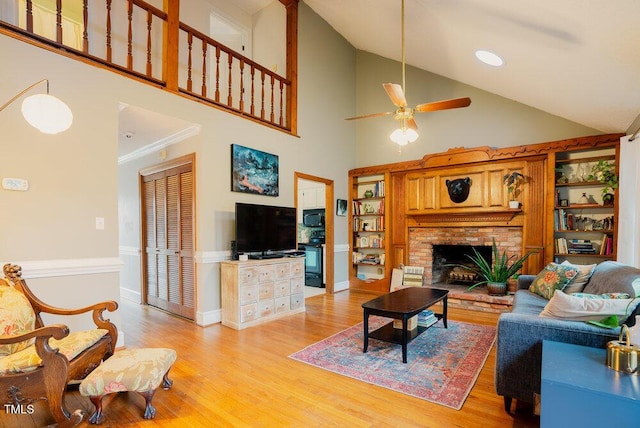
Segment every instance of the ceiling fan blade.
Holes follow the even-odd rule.
[[[389,97],[395,106],[399,107],[407,107],[407,102],[402,88],[400,85],[391,83],[384,83],[383,86]]]
[[[407,128],[417,131],[418,127],[414,117],[410,117],[412,118],[407,119],[406,125],[407,123]]]
[[[422,104],[415,107],[414,111],[421,112],[429,112],[448,109],[464,107],[470,106],[471,102],[470,98],[466,97],[464,98],[459,98],[455,99],[445,100]]]
[[[385,112],[381,113],[376,113],[364,115],[353,117],[346,118],[345,120],[355,120],[360,119],[377,117],[391,115],[394,113],[392,112]]]

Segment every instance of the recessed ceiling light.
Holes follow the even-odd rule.
[[[497,67],[504,65],[504,61],[501,57],[494,53],[486,50],[479,50],[475,52],[475,56],[481,61],[486,64]]]

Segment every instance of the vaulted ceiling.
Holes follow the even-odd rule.
[[[411,65],[459,81],[605,132],[625,132],[640,111],[640,0],[595,1],[567,0],[405,0],[406,16],[406,63]],[[303,0],[356,48],[395,60],[401,61],[401,0]],[[489,49],[504,58],[506,64],[498,69],[479,62],[473,54],[477,49]]]
[[[640,112],[640,0],[597,1],[593,0],[405,0],[406,32],[406,64],[459,81],[604,132],[625,132]],[[401,61],[401,0],[302,0],[357,49],[395,60]],[[502,56],[506,64],[498,69],[479,62],[473,54],[479,49],[488,49]],[[236,0],[236,5],[250,15],[277,0]],[[174,124],[175,128],[165,130],[163,137],[181,132],[194,124]],[[122,123],[121,142],[126,143],[125,132],[138,126]],[[409,103],[432,101],[408,99]],[[379,107],[384,111],[390,106],[385,104]]]

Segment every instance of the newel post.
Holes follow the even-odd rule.
[[[286,77],[290,82],[290,87],[286,95],[286,120],[292,134],[297,134],[297,97],[298,51],[298,14],[299,0],[279,0],[286,7]]]
[[[167,18],[163,26],[163,79],[166,84],[166,89],[176,92],[179,92],[178,81],[179,45],[179,18],[180,0],[164,0],[164,10],[167,14]]]

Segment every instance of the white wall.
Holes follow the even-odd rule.
[[[334,108],[326,110],[330,100],[336,99],[348,108],[354,104],[354,50],[310,10],[303,7],[300,14],[300,22],[309,30],[300,41],[301,50],[317,50],[317,41],[321,40],[329,47],[322,56],[308,56],[300,61],[299,138],[268,129],[207,107],[202,117],[193,114],[185,115],[180,108],[172,110],[137,104],[133,105],[182,118],[202,125],[202,133],[167,149],[168,160],[189,153],[196,153],[197,261],[198,304],[197,317],[201,325],[217,321],[220,306],[219,261],[229,258],[230,242],[233,238],[234,205],[236,201],[294,206],[293,172],[298,171],[334,180],[340,188],[336,193],[346,197],[347,172],[354,164],[353,144],[354,138],[353,129],[342,123],[342,113]],[[163,161],[155,153],[122,165],[119,169],[119,192],[120,214],[126,233],[121,231],[120,243],[127,251],[121,256],[125,262],[121,279],[122,294],[140,302],[139,243],[140,230],[138,222],[132,229],[126,224],[139,217],[139,194],[137,182],[138,171]],[[276,198],[230,192],[230,144],[238,144],[277,154],[280,159],[280,196]],[[346,221],[336,226],[335,238],[341,249],[336,256],[336,282],[347,282],[348,268]],[[314,80],[325,81],[338,74],[345,74],[340,82],[328,88],[313,86]],[[318,67],[317,62],[332,62],[337,68]],[[322,132],[315,131],[318,125],[322,128]],[[338,120],[342,126],[332,126]]]
[[[197,310],[200,320],[210,320],[220,308],[219,259],[228,253],[233,234],[234,203],[238,201],[294,206],[293,173],[298,171],[335,180],[337,197],[346,198],[347,171],[355,166],[354,128],[343,123],[342,118],[353,112],[355,63],[354,50],[302,2],[299,25],[305,29],[300,38],[299,83],[299,136],[289,135],[102,69],[67,58],[0,35],[0,51],[8,60],[0,70],[0,99],[7,99],[30,84],[44,77],[50,78],[52,93],[65,101],[74,112],[74,124],[70,130],[55,136],[41,134],[26,124],[20,114],[20,103],[15,103],[0,113],[3,136],[0,142],[1,176],[29,179],[31,187],[27,192],[2,191],[0,261],[24,263],[80,261],[117,259],[119,255],[117,133],[118,106],[121,102],[202,125],[201,133],[184,144],[173,145],[167,151],[170,159],[192,151],[196,153],[197,243]],[[230,192],[230,146],[235,143],[276,154],[280,157],[280,197],[271,197]],[[77,306],[94,297],[99,289],[101,298],[119,299],[119,273],[110,272],[91,275],[64,275],[38,279],[34,290],[45,299],[63,299],[66,305]],[[136,169],[159,163],[157,156],[150,155],[121,170],[123,177],[133,178]],[[346,282],[348,256],[336,254],[336,282]],[[336,245],[347,243],[346,220],[335,222]],[[131,230],[131,247],[140,247],[138,230]],[[105,217],[105,231],[95,231],[95,219]],[[122,331],[123,327],[117,314],[112,317]],[[136,207],[130,194],[126,203]]]

